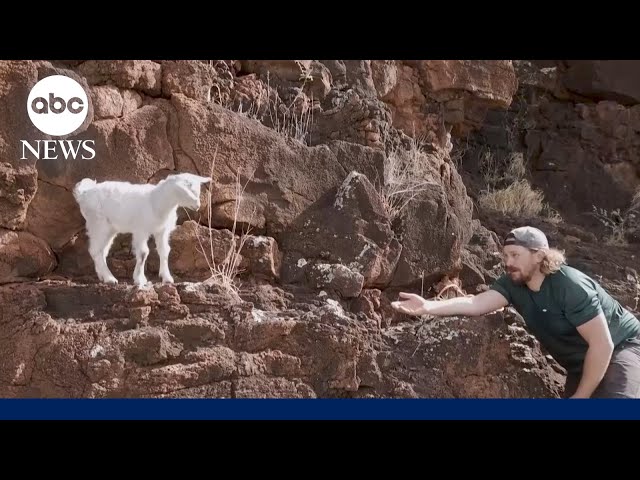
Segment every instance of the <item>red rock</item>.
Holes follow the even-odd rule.
[[[80,75],[84,76],[91,85],[114,85],[121,88],[138,90],[148,95],[157,96],[161,93],[162,81],[161,65],[157,62],[146,60],[115,60],[111,61],[97,60],[91,60],[83,62],[75,69]]]
[[[21,165],[17,162],[15,167],[10,163],[0,163],[0,227],[14,230],[23,228],[27,216],[27,212],[36,194],[37,188],[37,171],[33,166],[26,164]]]
[[[640,80],[640,61],[634,60],[572,60],[567,62],[567,69],[562,73],[561,80],[565,88],[573,93],[599,101],[606,100],[614,101],[628,106],[640,103],[640,88],[637,84]]]
[[[44,241],[26,232],[16,232],[0,228],[0,283],[4,283],[37,279],[44,276],[54,270],[57,264],[56,257]]]
[[[312,60],[241,60],[241,68],[243,72],[254,73],[265,75],[268,71],[272,75],[288,81],[299,81],[304,73],[310,69]]]

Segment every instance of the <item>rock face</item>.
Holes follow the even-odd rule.
[[[511,61],[455,61],[431,60],[429,61],[376,61],[372,63],[374,81],[380,98],[390,105],[393,116],[393,125],[409,134],[430,135],[442,117],[454,127],[454,133],[461,136],[481,126],[488,108],[507,108],[511,103],[518,84],[516,74]]]
[[[562,84],[567,90],[579,96],[601,101],[611,101],[630,106],[640,103],[640,88],[638,84],[640,77],[640,61],[634,60],[574,60],[562,62],[563,69]]]
[[[2,115],[2,122],[0,122],[0,164],[8,163],[17,168],[34,165],[33,161],[22,160],[22,149],[21,140],[33,143],[37,139],[45,138],[30,121],[25,107],[30,90],[38,82],[38,70],[36,64],[31,61],[2,61],[0,65],[0,111]]]
[[[418,398],[493,398],[552,397],[561,394],[563,381],[563,370],[556,363],[539,354],[537,341],[529,335],[521,325],[505,323],[505,319],[512,323],[512,317],[508,314],[484,318],[463,320],[452,318],[443,318],[419,324],[405,325],[390,328],[385,334],[390,349],[378,354],[379,362],[384,359],[381,371],[394,395]]]
[[[450,162],[449,158],[440,151],[435,154],[411,154],[408,160],[400,160],[401,163],[408,161],[416,165],[416,175],[423,180],[413,191],[415,195],[408,197],[402,205],[406,205],[399,216],[398,232],[403,249],[391,284],[400,287],[414,286],[419,282],[434,282],[445,275],[460,272],[462,250],[472,236],[472,205],[460,176]]]
[[[552,197],[555,208],[561,208],[575,219],[591,212],[594,205],[609,210],[625,207],[629,204],[634,191],[640,184],[640,171],[636,153],[640,144],[635,132],[640,130],[640,107],[627,107],[608,101],[603,101],[593,105],[579,104],[574,107],[564,104],[551,102],[531,111],[531,117],[536,125],[536,130],[530,132],[525,138],[527,153],[538,185],[544,185],[547,190],[557,189],[560,193]],[[571,181],[579,176],[583,182]],[[617,195],[610,195],[611,191],[616,191]]]
[[[637,157],[640,107],[634,102],[617,103],[614,84],[627,82],[626,77],[613,74],[622,68],[631,74],[633,63],[603,61],[599,62],[567,62],[569,66],[539,69],[528,62],[519,62],[517,68],[520,87],[510,110],[495,110],[490,113],[480,130],[466,141],[465,168],[479,176],[483,156],[490,155],[496,168],[514,152],[522,152],[528,177],[532,185],[545,193],[545,200],[566,219],[588,228],[597,228],[599,224],[591,215],[594,207],[608,211],[628,209],[635,190],[640,186],[640,173]],[[590,87],[573,89],[583,93],[578,97],[566,89],[580,78],[583,85],[588,80],[602,86],[600,94]],[[465,183],[469,185],[476,182],[466,176]],[[592,72],[595,77],[586,76],[587,71]]]
[[[479,220],[473,220],[473,234],[468,243],[463,250],[462,259],[463,266],[459,276],[463,290],[470,292],[476,292],[482,287],[490,284],[497,279],[499,275],[503,272],[503,266],[501,260],[501,242],[495,232],[491,231],[482,225]]]
[[[90,85],[113,85],[120,88],[138,90],[148,95],[156,96],[160,94],[162,86],[162,74],[161,65],[156,62],[144,60],[126,60],[122,61],[86,61],[80,64],[76,69],[78,73],[86,78]]]
[[[0,163],[0,227],[16,230],[24,227],[28,208],[36,193],[37,189],[37,173],[35,167],[28,165],[18,165],[14,166],[10,163]]]
[[[251,73],[264,74],[268,73],[277,77],[282,80],[297,82],[303,74],[310,69],[312,60],[278,60],[266,61],[246,60],[240,62],[241,66],[241,71]]]
[[[31,142],[40,137],[39,132],[29,119],[25,107],[30,89],[38,82],[38,71],[34,62],[2,61],[0,65],[0,200],[0,227],[14,230],[23,229],[29,206],[37,191],[37,173],[34,162],[28,159],[22,160],[22,147],[21,140]]]
[[[204,105],[179,94],[173,94],[172,102],[176,110],[179,124],[179,140],[184,156],[178,157],[176,166],[179,170],[208,175],[211,171],[214,160],[213,175],[216,187],[212,192],[212,214],[213,224],[218,227],[231,228],[235,212],[235,200],[243,189],[241,208],[236,221],[269,235],[276,235],[289,225],[291,221],[309,205],[320,197],[326,189],[336,185],[344,178],[346,172],[326,145],[310,148],[299,142],[285,138],[258,122],[238,115],[213,103]]]
[[[388,285],[401,253],[401,246],[394,234],[380,197],[366,176],[353,170],[345,179],[335,193],[306,211],[285,235],[282,246],[285,251],[283,270],[283,281],[289,283],[305,280],[312,288],[333,288],[350,297],[358,296],[363,287],[382,287]]]
[[[423,61],[417,62],[417,68],[421,73],[425,85],[430,92],[441,100],[447,100],[456,96],[458,91],[466,92],[479,101],[484,101],[494,106],[505,108],[510,105],[517,86],[517,81],[514,69],[511,61],[444,61]]]
[[[375,322],[349,312],[335,299],[317,300],[304,311],[296,309],[283,298],[286,307],[278,311],[263,310],[209,283],[165,285],[142,291],[124,284],[110,287],[47,281],[41,283],[0,286],[0,351],[5,360],[0,367],[0,394],[4,397],[181,397],[262,398],[277,397],[304,398],[327,397],[487,397],[552,396],[558,393],[558,376],[525,332],[499,319],[444,320],[420,326],[411,324],[384,331]]]
[[[472,165],[452,144],[469,136],[472,146],[487,145],[526,157],[532,182],[561,188],[551,203],[564,214],[578,216],[592,200],[610,209],[629,201],[637,182],[635,93],[633,83],[619,80],[616,71],[634,72],[630,65],[560,63],[550,69],[519,61],[265,60],[159,61],[116,61],[0,62],[0,356],[0,395],[7,397],[390,397],[553,397],[559,395],[563,375],[508,311],[481,318],[415,319],[397,314],[390,306],[399,291],[438,293],[443,285],[457,285],[447,295],[481,291],[500,273],[499,239],[507,225],[499,218],[492,224],[471,200],[477,194]],[[170,268],[177,283],[162,285],[158,277],[159,259],[152,239],[145,273],[152,284],[141,290],[131,286],[135,258],[128,233],[116,237],[106,262],[121,283],[109,286],[98,283],[88,249],[84,222],[71,192],[82,178],[154,184],[175,171],[211,175],[212,184],[203,186],[200,211],[178,210],[179,224],[171,237]],[[31,86],[51,73],[67,74],[82,84],[90,100],[88,120],[64,142],[94,141],[95,159],[24,158],[20,141],[52,140],[33,127],[24,108]],[[575,239],[573,253],[592,240],[586,232],[562,229]],[[600,256],[585,264],[596,269]],[[586,182],[569,182],[579,174]]]
[[[41,277],[53,271],[57,264],[56,259],[49,247],[43,240],[25,232],[17,232],[9,230],[0,229],[0,284],[28,279],[30,277]]]

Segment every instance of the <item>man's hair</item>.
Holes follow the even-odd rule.
[[[540,265],[540,269],[543,274],[548,275],[554,273],[558,271],[562,265],[566,263],[566,258],[564,252],[558,249],[554,248],[541,249],[544,253],[544,257]]]

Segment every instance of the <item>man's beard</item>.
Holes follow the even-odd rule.
[[[507,272],[509,276],[513,283],[520,286],[525,284],[531,279],[531,275],[525,275],[522,271],[518,270],[510,270]],[[513,274],[517,274],[518,276],[514,278]]]

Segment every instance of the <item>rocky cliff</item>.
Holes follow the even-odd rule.
[[[89,61],[0,62],[0,354],[0,392],[2,396],[108,397],[112,396],[273,397],[546,397],[560,395],[563,373],[524,329],[521,319],[508,309],[482,318],[406,318],[389,308],[400,290],[442,297],[480,292],[500,273],[500,239],[507,229],[525,222],[543,227],[553,242],[566,248],[570,261],[596,275],[633,309],[638,283],[634,255],[637,121],[634,62],[559,62],[550,66],[521,61],[355,61],[326,60],[252,61]],[[83,219],[70,191],[81,178],[156,183],[173,172],[192,172],[213,178],[203,190],[201,211],[179,210],[179,226],[171,238],[170,267],[176,283],[161,285],[153,240],[146,272],[153,285],[139,290],[131,281],[135,261],[129,234],[116,237],[107,261],[119,284],[99,285],[88,251]],[[20,141],[50,140],[33,126],[23,106],[35,82],[56,72],[76,79],[85,89],[91,104],[86,122],[66,140],[95,140],[95,159],[25,158]]]

